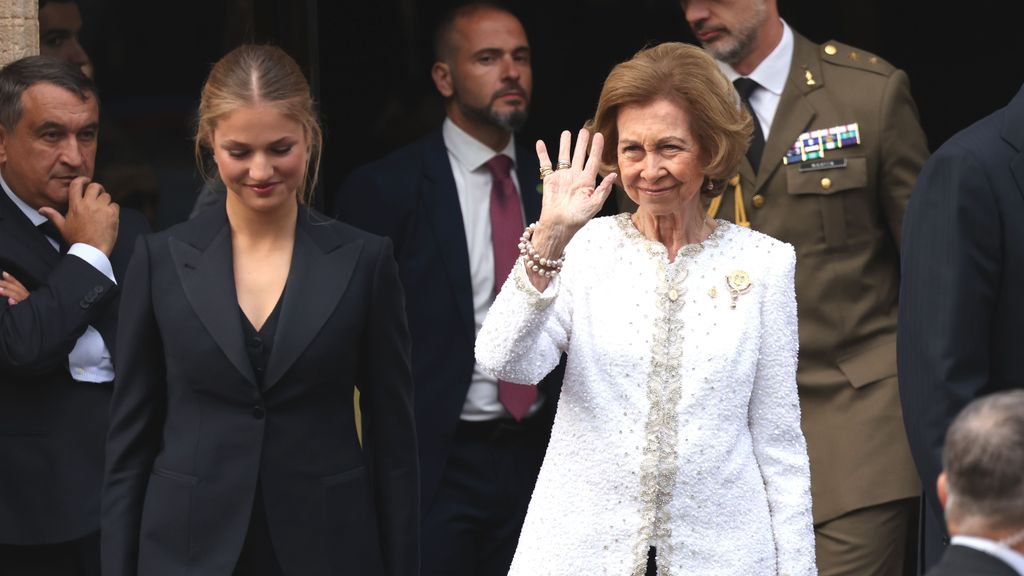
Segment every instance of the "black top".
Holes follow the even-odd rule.
[[[282,572],[274,551],[267,521],[262,494],[262,482],[258,482],[246,538],[234,572],[234,576],[279,576]],[[239,313],[248,355],[261,392],[262,393],[266,369],[272,348],[284,297],[283,293],[261,328],[257,331],[239,305]]]
[[[257,331],[239,305],[239,312],[246,345],[246,349],[261,392],[263,388],[263,382],[266,369],[271,352],[279,318],[283,299],[283,291],[274,308],[260,329]]]

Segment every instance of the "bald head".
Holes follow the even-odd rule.
[[[947,494],[946,514],[949,521],[962,526],[981,526],[993,530],[1008,530],[1024,528],[1024,389],[988,395],[972,402],[958,415],[949,428],[943,452],[943,462]]]
[[[509,10],[497,2],[473,2],[460,5],[448,11],[440,20],[435,30],[434,43],[434,49],[435,61],[450,62],[459,49],[460,36],[457,24],[460,20],[475,17],[483,13],[490,12],[502,13],[515,18]]]

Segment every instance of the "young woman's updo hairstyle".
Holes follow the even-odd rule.
[[[306,136],[310,159],[298,195],[304,203],[316,185],[322,145],[322,134],[308,82],[296,62],[280,48],[263,45],[242,45],[228,53],[214,65],[203,87],[198,114],[195,141],[195,156],[201,172],[206,173],[202,150],[212,151],[212,136],[219,120],[240,108],[259,105],[271,107],[302,125]]]

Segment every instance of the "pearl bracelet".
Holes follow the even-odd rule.
[[[550,259],[542,257],[534,248],[531,242],[532,235],[538,224],[535,222],[526,227],[522,235],[518,246],[522,257],[529,268],[543,276],[550,278],[554,277],[561,271],[565,257],[564,253],[558,259]]]

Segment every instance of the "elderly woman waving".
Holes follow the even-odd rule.
[[[537,142],[545,195],[539,222],[527,228],[521,242],[522,256],[492,307],[476,342],[478,362],[500,378],[527,385],[539,381],[567,352],[568,364],[549,449],[538,480],[510,575],[645,574],[815,574],[808,463],[795,382],[797,338],[793,247],[759,233],[705,216],[705,199],[720,190],[742,157],[752,127],[730,84],[709,57],[695,47],[671,42],[644,50],[612,71],[605,83],[591,129],[581,130],[571,156],[571,134],[563,132],[554,171],[544,143]],[[617,180],[639,208],[635,213],[591,220]],[[599,172],[607,175],[594,187]]]

